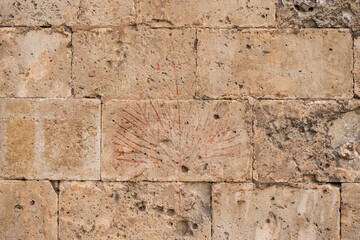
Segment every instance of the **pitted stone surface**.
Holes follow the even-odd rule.
[[[60,224],[59,234],[61,239],[73,239],[77,238],[86,239],[181,239],[211,239],[211,224],[210,201],[211,187],[208,183],[124,183],[102,182],[63,182],[60,187]]]
[[[143,29],[126,28],[122,30],[100,29],[88,31],[78,31],[74,33],[73,40],[74,49],[73,76],[74,92],[77,97],[89,97],[101,96],[107,99],[115,98],[128,99],[167,98],[192,98],[195,94],[196,82],[195,73],[196,69],[195,56],[195,30]]]
[[[360,0],[316,0],[318,1],[310,0],[281,0],[278,5],[279,7],[277,13],[277,20],[280,27],[303,27],[314,28],[319,27],[323,28],[340,27],[349,27],[356,31],[360,30]]]
[[[354,64],[354,69],[355,87],[355,94],[360,97],[360,37],[356,37],[354,41],[354,57],[355,55]]]
[[[71,50],[69,46],[71,42],[71,34],[62,29],[39,29],[31,30],[23,28],[2,28],[0,31],[0,97],[67,97],[71,96],[71,89],[69,85],[71,80]]]
[[[57,196],[49,181],[10,181],[0,180],[0,238],[5,240],[20,239],[57,240]]]
[[[273,101],[269,100],[257,102],[254,112],[255,117],[254,138],[255,147],[254,158],[254,179],[265,182],[312,181],[331,182],[360,182],[360,101],[356,100],[340,102],[332,101]]]
[[[246,102],[228,101],[218,101],[214,102],[198,101],[124,101],[116,100],[106,103],[103,109],[103,138],[102,175],[103,179],[118,180],[161,180],[170,181],[174,180],[187,181],[211,181],[230,180],[243,181],[251,179],[250,135],[251,131],[251,112]]]
[[[315,185],[310,184],[296,185],[291,187],[282,185],[264,186],[260,186],[256,187],[252,184],[230,184],[222,183],[213,185],[212,197],[213,209],[213,239],[243,240],[248,239],[275,239],[279,240],[296,239],[340,239],[340,216],[339,212],[340,202],[340,198],[339,189],[330,185]]]
[[[252,27],[275,26],[275,16],[276,0],[265,1],[259,0],[246,1],[246,0],[235,1],[229,0],[222,1],[210,0],[200,0],[196,1],[190,0],[171,0],[167,1],[161,0],[140,0],[138,4],[138,22],[150,24],[153,26],[191,26],[214,27],[231,27],[235,26],[242,27]]]
[[[341,240],[351,240],[360,238],[360,234],[359,230],[360,226],[360,201],[359,203],[360,195],[360,184],[354,183],[343,183],[341,191],[341,201],[342,199],[341,208]]]
[[[99,179],[100,171],[100,102],[97,100],[51,99],[0,99],[0,178],[53,179],[73,179],[78,180],[95,179]]]
[[[80,0],[63,1],[51,0],[0,0],[0,24],[4,26],[32,26],[69,25],[69,22],[73,22],[76,17]]]
[[[353,62],[352,51],[352,38],[349,30],[322,30],[318,29],[300,30],[279,30],[253,29],[251,30],[199,30],[198,37],[198,74],[200,83],[200,97],[223,98],[244,96],[249,95],[257,97],[280,98],[351,98],[353,94],[353,85],[352,66]]]

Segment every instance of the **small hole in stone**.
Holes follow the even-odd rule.
[[[220,119],[220,116],[218,114],[214,114],[213,118],[214,116],[214,120],[215,118],[216,120]]]
[[[247,49],[251,49],[251,47],[248,43],[246,46]]]
[[[198,227],[198,226],[195,222],[192,226],[193,229],[197,229]]]
[[[187,173],[189,171],[188,167],[187,167],[183,165],[181,168],[182,170],[182,172]]]
[[[175,210],[173,209],[168,209],[167,211],[167,215],[172,216],[175,214]]]
[[[32,199],[30,202],[30,205],[34,205],[35,203],[34,199],[33,201]]]

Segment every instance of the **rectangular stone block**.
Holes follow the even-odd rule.
[[[360,196],[360,184],[352,183],[343,183],[341,191],[341,240],[351,240],[360,238],[360,230],[359,232],[360,224],[360,204],[359,200]]]
[[[223,98],[245,96],[249,95],[257,97],[280,98],[352,98],[353,94],[352,58],[352,38],[349,30],[335,29],[337,30],[303,29],[268,30],[264,29],[230,30],[199,30],[198,37],[198,73],[200,88],[198,95],[202,97]]]
[[[0,178],[52,179],[71,179],[76,180],[99,179],[100,173],[100,102],[96,100],[52,99],[0,99]]]
[[[139,29],[127,28],[122,30],[102,29],[97,29],[89,31],[76,31],[73,36],[74,55],[73,68],[73,76],[74,92],[77,97],[100,96],[106,99],[115,98],[130,99],[163,98],[193,98],[195,94],[196,84],[195,72],[196,68],[194,47],[195,43],[195,30],[190,29],[182,30],[156,29]]]
[[[358,96],[360,96],[360,37],[356,37],[354,41],[354,57],[355,55],[354,64],[354,69],[355,87],[355,94]]]
[[[5,26],[29,26],[70,25],[67,23],[74,21],[79,7],[80,0],[65,1],[51,0],[34,0],[30,1],[22,0],[2,0],[0,3],[0,25]]]
[[[254,178],[259,181],[270,182],[316,181],[325,182],[360,182],[360,101],[356,100],[339,102],[335,101],[274,101],[268,100],[258,102],[255,107],[254,142],[255,147],[254,158]]]
[[[210,203],[211,185],[207,183],[148,183],[144,182],[134,183],[92,182],[65,182],[60,184],[60,198],[59,203],[60,214],[59,239],[158,239],[211,239],[211,222]]]
[[[12,181],[0,180],[0,238],[8,240],[17,239],[28,239],[51,240],[57,240],[57,214],[58,206],[57,195],[49,181]]]
[[[275,20],[276,0],[265,1],[259,0],[248,1],[244,0],[237,1],[227,0],[223,1],[209,0],[200,0],[196,1],[190,0],[181,1],[177,0],[171,0],[167,1],[159,0],[140,0],[137,8],[138,22],[150,24],[154,26],[191,26],[214,27],[231,27],[235,26],[242,27],[254,27],[271,26],[275,25]]]
[[[103,148],[102,161],[102,178],[107,180],[136,181],[140,180],[169,181],[219,181],[223,180],[236,181],[245,181],[251,179],[251,112],[247,102],[227,101],[165,101],[161,100],[147,101],[131,101],[113,100],[104,104],[103,113],[103,127],[102,144]]]
[[[252,184],[226,184],[222,183],[213,185],[212,197],[213,217],[213,239],[243,240],[248,239],[275,239],[279,240],[296,239],[340,239],[340,198],[339,189],[330,185],[322,185],[308,184],[291,186],[281,185],[270,185],[256,186]]]
[[[31,30],[23,28],[1,28],[0,33],[0,97],[71,97],[71,88],[69,85],[71,81],[71,50],[69,46],[71,43],[71,34],[63,29],[39,29]]]

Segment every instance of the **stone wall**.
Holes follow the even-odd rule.
[[[0,0],[0,240],[29,239],[45,240],[88,239],[214,239],[218,240],[333,239],[360,240],[360,0],[354,0],[70,0]]]

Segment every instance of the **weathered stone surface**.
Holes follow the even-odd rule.
[[[49,181],[10,181],[0,180],[0,238],[5,240],[26,239],[53,240],[57,240],[57,196]]]
[[[147,23],[156,26],[193,26],[216,27],[236,26],[243,27],[250,27],[275,26],[275,16],[276,0],[265,1],[259,0],[246,1],[246,0],[235,1],[229,0],[222,1],[210,0],[200,0],[196,1],[190,0],[171,0],[167,1],[161,0],[140,0],[138,6],[138,21],[142,23]]]
[[[260,101],[255,107],[255,113],[254,142],[255,146],[254,159],[254,178],[259,181],[272,182],[305,181],[338,182],[360,182],[360,101],[353,100],[348,102],[324,101]]]
[[[77,180],[94,179],[99,179],[100,171],[100,103],[98,100],[50,99],[45,100],[25,99],[0,99],[0,177],[7,178],[50,179],[73,179]]]
[[[312,28],[317,27],[350,27],[355,31],[360,30],[360,0],[316,0],[318,1],[310,0],[281,0],[279,6],[277,13],[277,20],[280,27],[308,27]]]
[[[125,24],[134,23],[135,21],[135,1],[131,0],[89,0],[85,1],[80,1],[80,3],[77,14],[77,18],[73,24],[78,27],[97,26],[117,26]]]
[[[68,23],[74,21],[77,13],[80,0],[63,1],[53,0],[34,0],[30,1],[22,0],[0,0],[0,25],[7,26],[38,26],[61,25],[68,25]]]
[[[341,239],[346,240],[360,239],[360,230],[359,232],[360,224],[360,201],[359,203],[360,195],[360,184],[348,183],[342,184],[341,199]]]
[[[279,240],[296,239],[340,239],[340,216],[339,212],[340,206],[340,198],[339,189],[330,185],[309,185],[283,186],[279,185],[254,187],[256,186],[252,184],[215,184],[213,188],[212,200],[213,204],[213,239],[245,240],[246,239],[275,239]]]
[[[71,34],[61,29],[40,29],[32,30],[21,28],[2,28],[0,31],[0,97],[67,97],[71,96],[71,89],[69,85],[71,78],[71,51],[68,46],[71,42]]]
[[[355,61],[354,65],[354,69],[355,87],[355,94],[358,96],[360,96],[360,37],[356,37],[354,41],[354,54],[355,58],[354,61]]]
[[[103,133],[102,178],[113,180],[152,180],[211,181],[230,180],[243,181],[251,179],[251,159],[250,155],[251,149],[251,112],[246,102],[226,101],[151,101],[129,101],[113,100],[104,105],[103,112]]]
[[[95,182],[66,182],[61,184],[60,191],[60,228],[59,234],[60,239],[171,239],[211,239],[211,224],[210,201],[211,187],[208,183],[129,183]]]
[[[196,83],[195,78],[195,30],[141,29],[126,28],[122,30],[98,29],[87,31],[78,31],[73,35],[74,55],[73,68],[74,88],[75,94],[79,97],[100,95],[106,98],[144,99],[149,98],[173,98],[177,97],[192,98],[195,94]]]
[[[246,95],[250,95],[258,97],[285,98],[349,98],[353,97],[352,54],[352,38],[349,30],[321,30],[317,29],[305,30],[261,30],[255,29],[239,31],[235,30],[199,30],[198,36],[199,40],[198,50],[198,75],[200,79],[200,96],[206,96],[214,98],[235,97]]]

